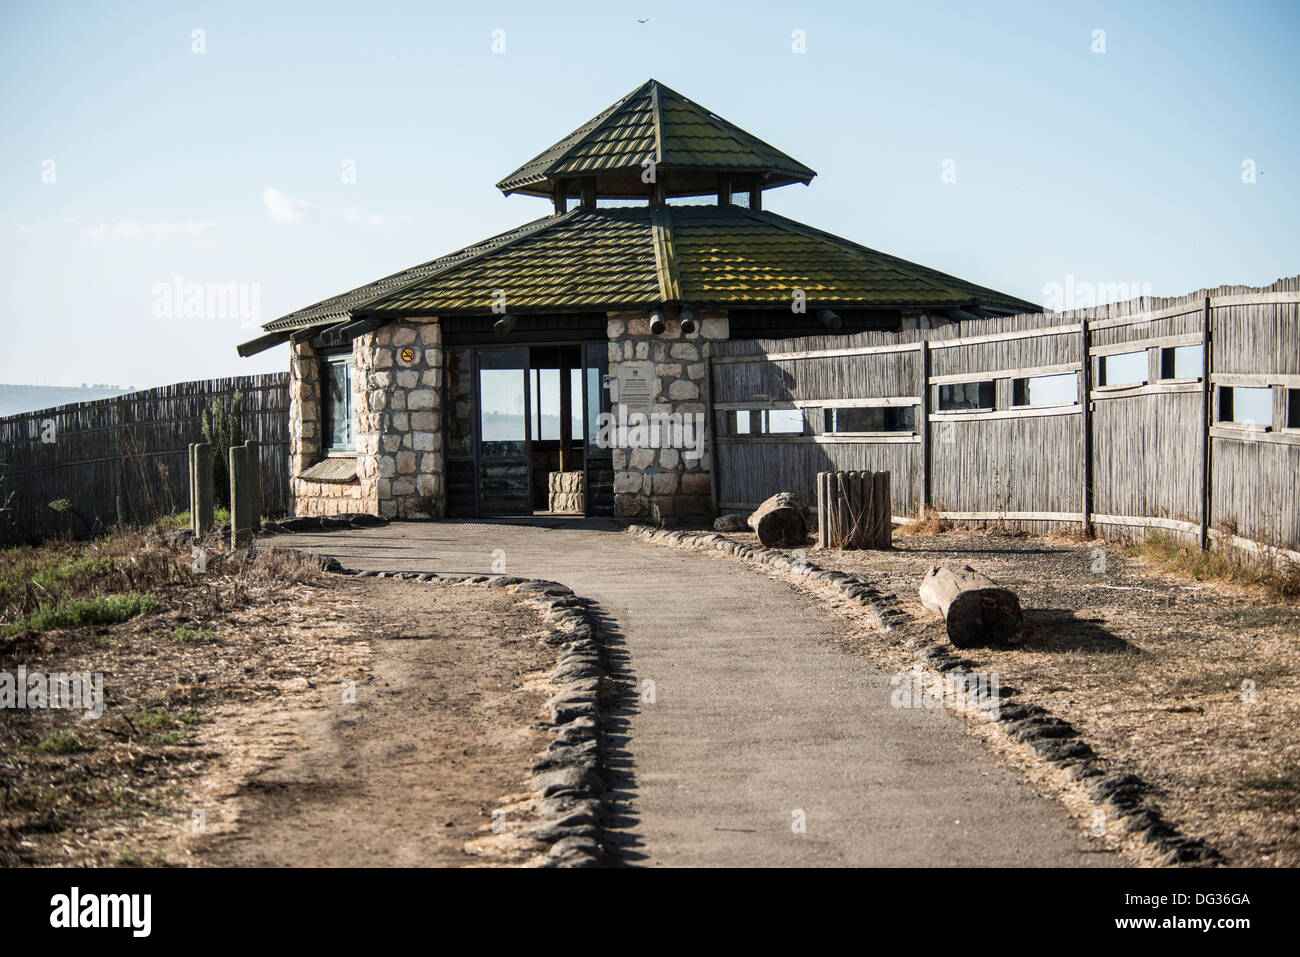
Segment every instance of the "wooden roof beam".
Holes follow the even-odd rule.
[[[289,340],[291,336],[290,332],[282,331],[269,333],[238,345],[237,352],[240,357],[248,357],[265,351]]]

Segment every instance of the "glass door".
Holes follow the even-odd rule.
[[[528,348],[477,350],[477,387],[478,431],[477,456],[477,511],[480,516],[532,514],[531,480],[530,401],[528,386]]]
[[[591,516],[614,516],[614,507],[612,446],[608,430],[602,438],[602,417],[611,411],[610,392],[607,372],[608,352],[606,342],[586,343],[583,348],[583,364],[580,392],[575,388],[575,401],[581,397],[582,421],[581,432],[583,436],[586,501],[586,515]]]

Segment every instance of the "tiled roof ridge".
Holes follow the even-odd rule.
[[[682,299],[674,244],[671,206],[652,206],[651,227],[661,298],[665,302],[676,302]]]
[[[787,153],[746,130],[742,127],[701,104],[663,84],[652,80],[657,86],[658,90],[665,92],[677,100],[698,110],[714,127],[716,131],[724,135],[735,144],[736,148],[742,150],[746,148],[736,134],[739,134],[752,140],[764,147],[772,153],[788,161],[789,165],[784,171],[801,175],[810,174],[810,178],[817,176],[816,172]],[[656,121],[656,130],[662,125],[662,112],[657,110]],[[660,162],[664,161],[663,150],[660,146]]]

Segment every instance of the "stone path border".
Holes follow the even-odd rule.
[[[559,648],[562,655],[549,676],[557,692],[546,702],[555,736],[547,751],[533,764],[531,783],[540,820],[523,833],[532,839],[551,846],[541,867],[602,867],[605,854],[604,824],[608,816],[604,801],[605,781],[601,725],[602,704],[609,690],[600,630],[591,611],[592,603],[560,583],[539,579],[526,579],[509,576],[348,570],[333,560],[326,570],[349,575],[500,588],[526,599],[526,604],[541,610],[544,621],[553,627],[541,642]]]
[[[613,691],[599,626],[593,613],[594,603],[557,582],[500,575],[451,574],[413,571],[383,571],[347,569],[332,557],[294,549],[281,549],[321,563],[325,572],[361,577],[389,578],[443,584],[502,588],[542,612],[543,620],[552,627],[540,642],[560,649],[561,655],[549,677],[557,692],[546,702],[555,738],[532,767],[531,787],[536,796],[537,821],[522,833],[550,847],[539,867],[603,867],[607,849],[604,825],[609,816],[605,801],[605,767],[601,717],[604,704]]]
[[[1163,817],[1154,797],[1155,789],[1135,774],[1125,772],[1096,754],[1074,727],[1013,689],[1000,688],[1001,702],[994,715],[1006,739],[1019,745],[1032,759],[1060,770],[1067,781],[1077,784],[1080,796],[1101,813],[1108,830],[1113,824],[1121,835],[1132,836],[1164,865],[1218,866],[1223,863],[1220,853],[1201,839],[1184,836]],[[655,544],[696,549],[714,549],[749,563],[759,564],[831,588],[864,607],[870,621],[885,632],[920,623],[893,595],[883,593],[862,577],[820,567],[795,553],[734,542],[718,534],[630,525],[627,532]],[[974,687],[979,679],[971,673],[972,663],[948,647],[917,636],[905,642],[923,669],[960,687]]]

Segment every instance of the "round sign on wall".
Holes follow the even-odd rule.
[[[409,346],[401,350],[400,357],[403,362],[410,363],[414,361],[415,357],[415,350]]]

